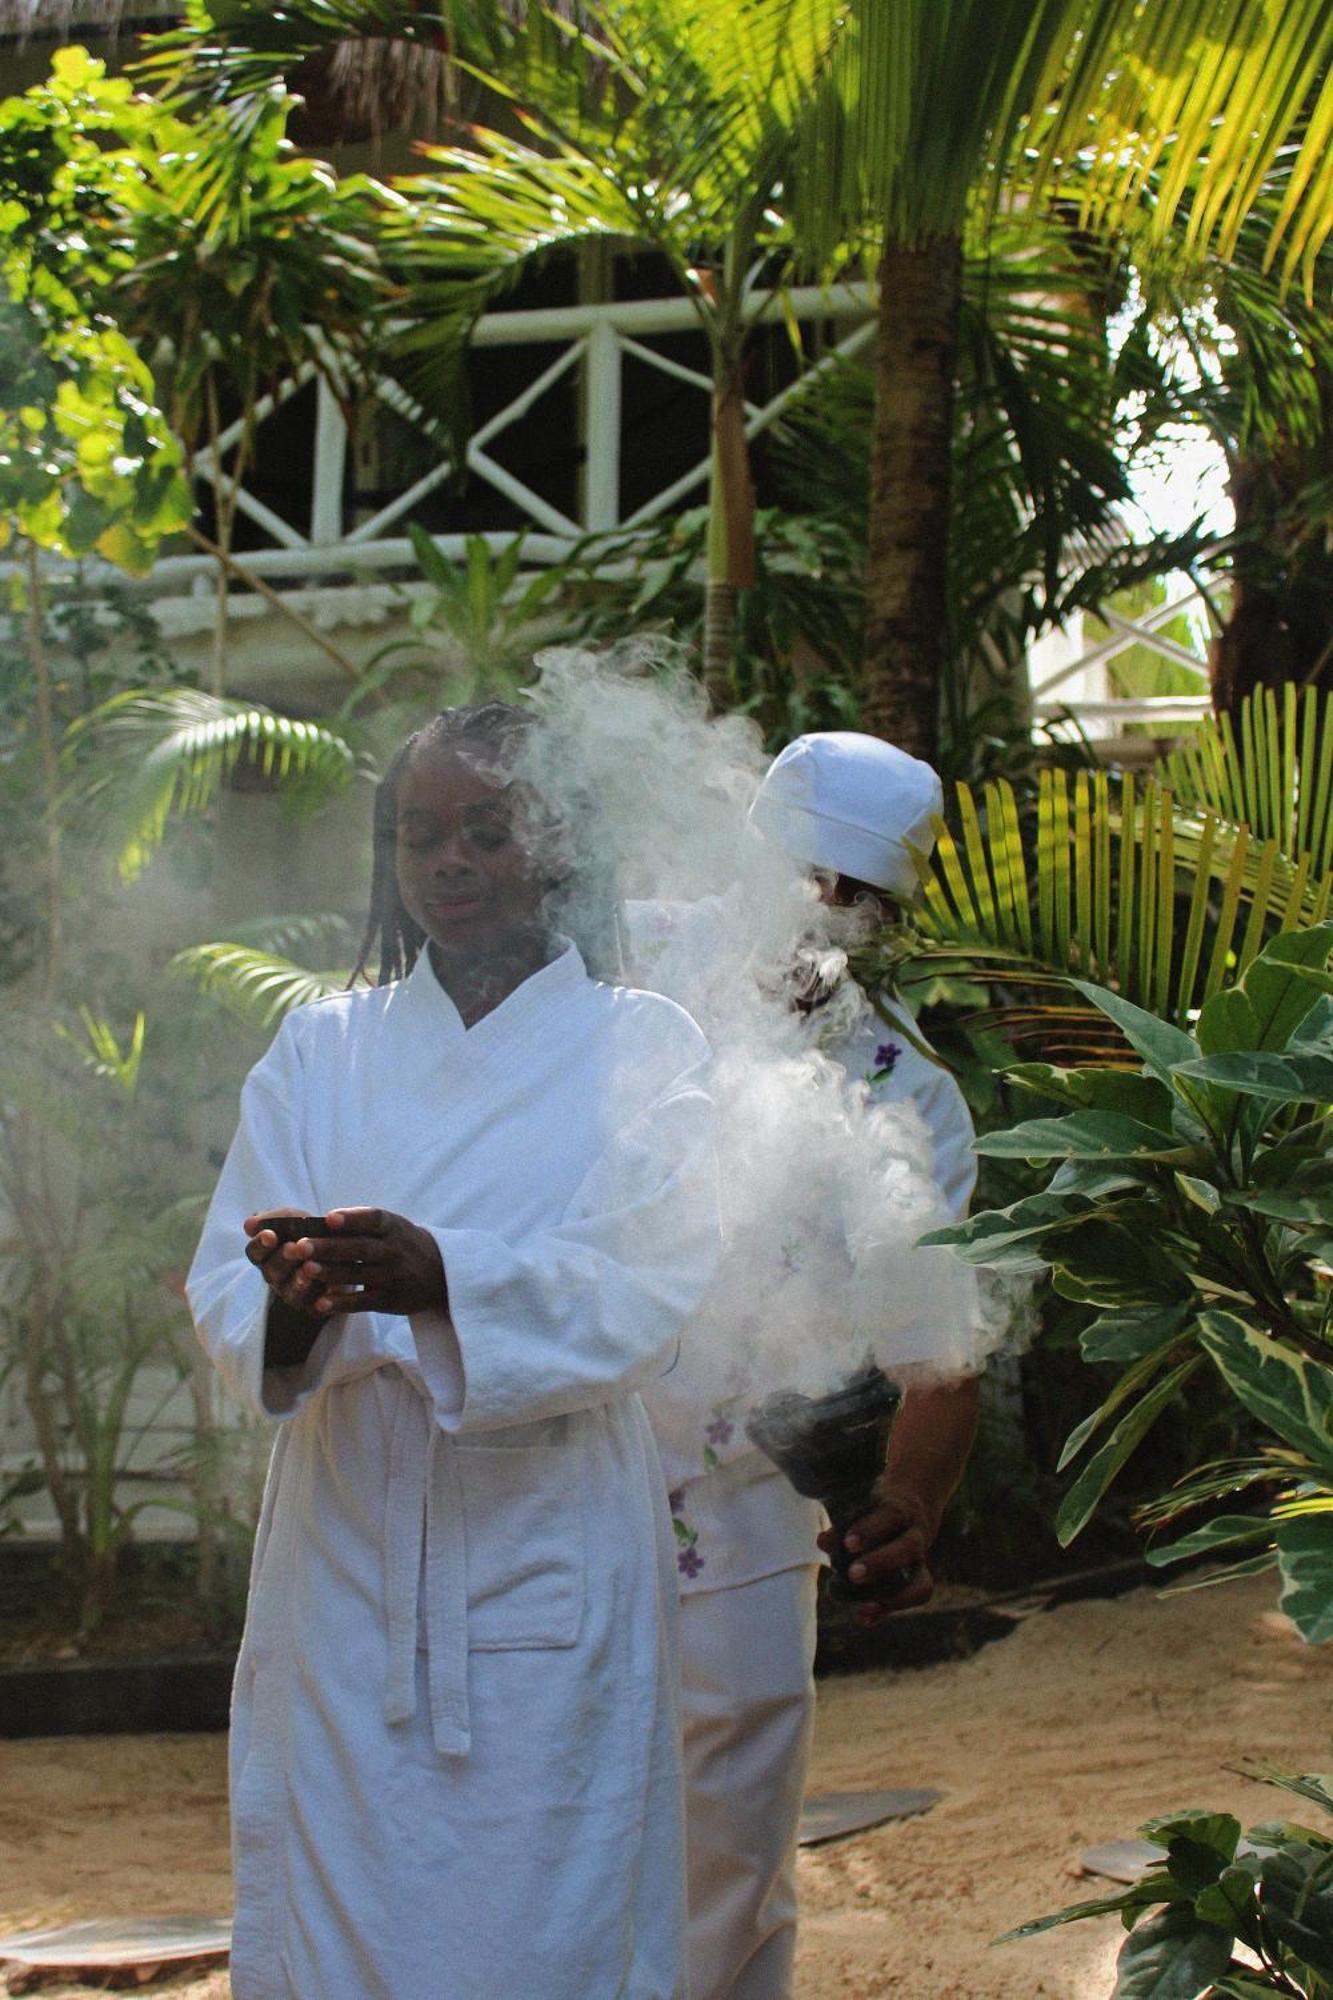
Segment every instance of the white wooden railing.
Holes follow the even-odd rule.
[[[499,312],[482,318],[473,335],[476,349],[560,349],[553,359],[541,355],[521,388],[474,432],[466,451],[468,473],[512,504],[525,530],[524,559],[536,566],[561,560],[583,536],[649,523],[700,491],[709,476],[706,455],[626,513],[621,506],[622,470],[626,448],[621,383],[627,356],[691,388],[706,400],[712,394],[710,377],[650,345],[654,338],[693,330],[700,322],[690,301],[684,297]],[[411,544],[402,530],[425,499],[454,475],[455,466],[442,451],[424,474],[368,518],[348,526],[348,432],[337,398],[311,366],[259,402],[256,414],[260,427],[309,382],[316,378],[311,505],[306,520],[287,518],[243,483],[235,495],[238,510],[269,539],[243,555],[244,568],[291,595],[294,605],[323,628],[373,622],[402,604],[401,591],[379,579],[415,567]],[[546,392],[576,369],[581,372],[582,483],[578,518],[558,507],[500,462],[490,447],[525,418]],[[865,285],[796,288],[781,296],[755,289],[746,314],[753,323],[778,308],[799,323],[831,325],[836,337],[814,366],[820,370],[863,349],[873,336],[873,294]],[[215,566],[206,554],[162,557],[147,583],[155,615],[167,637],[205,631],[215,619]],[[430,440],[427,419],[397,383],[383,377],[372,384],[371,395]],[[746,431],[754,438],[776,421],[799,386],[793,383],[763,404],[747,404]],[[264,600],[238,586],[228,596],[228,619],[268,616]],[[434,537],[443,554],[461,556],[466,530]],[[242,433],[239,420],[223,431],[218,446],[223,464]],[[201,490],[212,482],[213,457],[207,449],[194,462]],[[512,541],[513,529],[486,536],[496,548]]]
[[[711,379],[651,343],[699,326],[691,301],[677,297],[497,312],[483,317],[473,335],[476,349],[533,351],[532,367],[521,387],[474,432],[465,454],[472,481],[509,501],[523,527],[525,561],[534,567],[557,562],[584,536],[647,524],[701,493],[709,471],[706,455],[665,482],[627,513],[622,504],[622,473],[628,448],[622,393],[622,370],[628,358],[687,386],[706,401]],[[428,497],[454,475],[455,466],[433,441],[430,423],[397,383],[383,377],[372,384],[370,395],[431,442],[432,462],[421,476],[367,518],[352,522],[348,431],[337,398],[311,365],[261,401],[256,414],[260,428],[313,379],[315,384],[310,507],[304,519],[288,518],[243,482],[235,496],[238,509],[267,539],[240,560],[321,630],[375,624],[404,610],[404,583],[417,569],[405,526]],[[1095,735],[1113,734],[1126,721],[1159,721],[1165,726],[1194,719],[1208,707],[1206,661],[1160,630],[1200,601],[1190,588],[1136,620],[1105,614],[1112,636],[1085,649],[1078,625],[1038,647],[1033,660],[1034,717],[1045,726],[1073,711],[1080,727]],[[523,421],[551,388],[576,371],[580,382],[581,479],[577,516],[556,505],[499,461],[492,447]],[[833,334],[814,370],[866,349],[873,337],[874,292],[867,285],[795,288],[781,296],[755,288],[747,309],[752,323],[780,311],[806,328],[821,323]],[[142,587],[168,640],[207,632],[217,616],[216,565],[205,553],[163,556]],[[1199,676],[1199,694],[1125,699],[1107,684],[1105,667],[1120,653],[1139,644]],[[237,625],[274,616],[263,597],[234,580],[226,600],[226,618]],[[746,405],[746,429],[753,438],[775,423],[809,372],[764,403]],[[470,530],[434,536],[442,553],[459,558]],[[213,480],[213,457],[206,449],[194,464],[202,493]],[[238,420],[218,440],[223,465],[242,434]],[[478,530],[495,549],[512,542],[514,530]],[[92,581],[103,566],[92,561],[83,568]]]

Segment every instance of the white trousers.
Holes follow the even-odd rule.
[[[683,1595],[680,1620],[687,1827],[690,2000],[789,2000],[792,1990],[796,1927],[796,1845],[813,1727],[817,1565],[811,1564],[739,1586]]]

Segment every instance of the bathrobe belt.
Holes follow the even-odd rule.
[[[468,1622],[465,1525],[455,1441],[438,1426],[430,1403],[405,1380],[391,1432],[384,1543],[388,1653],[385,1715],[389,1724],[410,1721],[416,1713],[418,1630],[424,1624],[430,1718],[435,1751],[444,1756],[464,1756],[470,1749],[468,1690]]]

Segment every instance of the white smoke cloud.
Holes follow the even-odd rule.
[[[835,984],[864,917],[820,905],[803,871],[747,827],[747,810],[767,764],[756,728],[743,717],[710,718],[697,683],[648,649],[609,656],[564,650],[542,654],[532,698],[544,724],[526,744],[519,770],[569,825],[571,853],[601,858],[563,890],[558,920],[601,961],[597,969],[675,998],[701,1024],[714,1049],[726,1255],[716,1287],[690,1333],[689,1397],[708,1403],[755,1401],[781,1387],[822,1394],[873,1356],[891,1375],[907,1366],[944,1374],[974,1367],[1001,1339],[1008,1311],[983,1311],[975,1273],[945,1250],[917,1248],[919,1235],[948,1220],[932,1177],[929,1140],[912,1106],[867,1102],[866,1088],[818,1051],[793,1000],[794,983],[821,975],[836,991],[818,1013],[822,1039],[835,1041],[866,1009],[852,982]]]

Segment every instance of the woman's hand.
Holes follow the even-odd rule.
[[[278,1297],[322,1318],[341,1313],[364,1311],[403,1315],[447,1307],[445,1274],[438,1246],[431,1234],[399,1214],[370,1207],[330,1209],[324,1218],[329,1233],[278,1247],[277,1255],[293,1274]]]
[[[309,1237],[285,1245],[265,1223],[275,1217],[290,1215],[304,1215],[307,1211],[297,1208],[271,1208],[258,1215],[246,1217],[242,1225],[248,1238],[245,1255],[256,1267],[276,1299],[290,1312],[311,1314],[318,1289],[306,1271],[311,1248]]]

